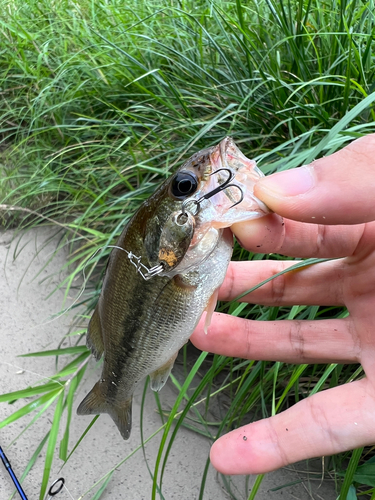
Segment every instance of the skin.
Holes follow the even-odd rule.
[[[214,315],[206,336],[201,321],[191,339],[198,348],[225,355],[260,360],[269,360],[293,363],[362,363],[366,378],[321,392],[300,402],[276,416],[249,424],[224,435],[212,445],[211,460],[216,469],[225,474],[255,474],[268,472],[303,459],[333,454],[375,443],[375,323],[374,318],[375,296],[375,133],[357,140],[335,154],[315,161],[309,166],[274,174],[257,182],[254,194],[276,213],[284,217],[285,226],[280,226],[274,215],[231,227],[234,233],[244,247],[252,251],[273,252],[295,257],[331,257],[339,260],[324,263],[279,277],[241,299],[253,303],[274,306],[299,304],[312,305],[342,305],[348,308],[349,316],[343,320],[258,322],[219,314]],[[292,264],[281,261],[231,262],[219,295],[220,300],[229,300]]]

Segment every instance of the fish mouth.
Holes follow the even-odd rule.
[[[255,197],[253,192],[255,183],[264,175],[257,166],[255,161],[248,158],[242,153],[231,137],[227,136],[210,152],[210,169],[207,177],[202,180],[200,192],[193,198],[204,199],[200,205],[201,210],[197,215],[197,230],[201,225],[210,224],[217,229],[227,227],[236,222],[261,217],[270,212],[263,202]]]
[[[237,148],[232,138],[228,136],[227,136],[220,142],[218,146],[220,154],[221,162],[222,166],[228,168],[227,164],[227,160],[226,160],[229,148]]]
[[[213,150],[210,154],[210,165],[211,167],[209,175],[212,176],[216,171],[221,169],[226,168],[230,169],[230,167],[227,160],[227,156],[229,152],[229,149],[237,148],[232,138],[228,136],[221,140],[219,144],[213,148]]]
[[[231,137],[227,136],[209,153],[209,169],[206,170],[206,175],[201,178],[201,189],[197,194],[198,198],[208,200],[210,206],[215,206],[220,210],[227,211],[242,202],[249,186],[241,182],[250,175],[252,175],[252,171],[256,170],[254,181],[263,175],[257,168],[255,161],[250,160],[243,155],[236,145]],[[209,205],[205,203],[206,209]]]
[[[227,136],[218,144],[218,153],[219,157],[213,158],[215,164],[216,163],[218,168],[227,168],[233,171],[236,176],[240,172],[246,172],[247,177],[251,173],[255,174],[254,181],[263,175],[256,165],[256,162],[246,157],[237,146],[231,137]]]

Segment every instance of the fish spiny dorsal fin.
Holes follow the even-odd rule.
[[[80,404],[77,410],[77,415],[88,415],[105,413],[109,414],[119,430],[122,436],[125,440],[129,438],[132,424],[132,397],[126,400],[107,401],[105,395],[105,384],[98,381],[88,395],[84,399]]]
[[[97,360],[99,360],[103,354],[104,350],[104,343],[101,329],[100,316],[99,318],[98,306],[97,306],[90,320],[87,331],[86,342],[87,345],[90,349]]]
[[[165,384],[169,376],[174,364],[176,358],[178,353],[178,350],[175,355],[174,355],[162,366],[154,372],[150,374],[151,384],[150,383],[152,391],[160,391]]]

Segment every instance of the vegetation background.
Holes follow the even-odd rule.
[[[26,227],[45,222],[59,225],[71,244],[70,275],[60,286],[69,288],[91,258],[88,273],[95,284],[84,298],[88,314],[97,300],[101,275],[91,267],[109,254],[108,244],[112,244],[135,210],[182,161],[201,148],[215,144],[230,134],[246,155],[257,160],[264,174],[297,166],[339,149],[354,138],[375,131],[374,1],[357,0],[147,0],[54,0],[0,0],[0,215],[2,224]],[[361,367],[337,365],[296,366],[207,356],[203,352],[194,365],[170,414],[160,423],[163,436],[153,476],[153,498],[162,497],[160,486],[164,468],[176,431],[185,424],[212,439],[243,421],[250,412],[256,418],[278,412],[317,391],[364,376]],[[35,410],[55,405],[55,416],[45,440],[39,444],[30,466],[45,446],[45,471],[39,496],[43,499],[49,479],[49,471],[59,433],[63,433],[59,457],[67,461],[74,445],[69,442],[69,429],[75,390],[83,377],[89,355],[84,345],[83,331],[78,330],[72,347],[43,353],[49,355],[71,354],[74,358],[56,374],[54,382],[0,396],[2,404],[34,395],[34,400],[0,423],[1,428]],[[336,477],[339,499],[375,498],[375,466],[372,449],[360,450],[326,459],[325,467]],[[263,321],[268,319],[344,317],[347,311],[336,308],[295,306],[291,308],[265,307],[234,303],[220,305],[230,313]],[[222,392],[229,398],[228,410],[214,426],[207,419],[212,398]],[[250,254],[237,247],[234,259],[279,258],[275,255]],[[193,392],[188,389],[194,375],[203,364],[206,373]],[[255,498],[262,479],[260,475],[248,499]],[[59,429],[63,411],[68,414],[66,429]],[[202,475],[201,495],[203,499],[206,468]],[[204,397],[204,409],[193,405]],[[180,402],[184,401],[183,411],[178,413]]]

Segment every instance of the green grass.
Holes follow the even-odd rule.
[[[375,86],[373,1],[262,0],[258,2],[186,0],[112,1],[0,1],[0,217],[3,224],[29,227],[44,221],[54,221],[65,229],[73,248],[67,267],[73,270],[61,285],[68,289],[99,246],[105,246],[90,262],[95,263],[110,253],[106,246],[113,243],[134,211],[179,164],[196,150],[216,143],[226,135],[231,135],[246,155],[257,159],[265,174],[297,166],[339,149],[352,139],[375,130],[374,114]],[[162,497],[162,479],[175,434],[184,425],[212,438],[240,424],[250,412],[256,417],[268,416],[317,391],[363,376],[361,370],[350,366],[298,366],[200,356],[190,376],[202,366],[204,374],[197,387],[190,391],[191,376],[181,388],[176,404],[161,424],[162,440],[153,477],[153,498]],[[50,429],[30,461],[31,468],[43,446],[47,447],[40,499],[46,490],[57,436],[61,434],[60,459],[66,460],[73,449],[69,439],[74,393],[84,374],[88,353],[77,345],[75,359],[54,376],[56,382],[0,397],[0,403],[35,395],[35,403],[29,403],[0,424],[1,428],[33,411],[38,411],[33,423],[52,404],[57,409]],[[336,308],[310,307],[274,308],[235,303],[220,306],[232,314],[260,320],[275,319],[340,317],[346,312]],[[354,452],[342,482],[345,499],[361,481],[375,487],[356,472],[360,453]],[[229,409],[213,429],[207,421],[210,405],[220,393],[229,399]],[[341,471],[350,453],[329,459],[329,470]],[[100,273],[94,276],[91,266],[88,274],[95,277],[97,285],[90,293],[89,309],[95,304],[100,286]],[[236,248],[234,259],[279,258],[252,254]],[[114,467],[102,480],[96,500],[113,473]],[[204,495],[206,470],[202,474],[200,499]],[[61,412],[68,412],[65,428],[61,429]],[[182,413],[177,411],[182,400],[186,405]],[[256,498],[256,486],[248,498]],[[338,491],[342,483],[338,474]]]

